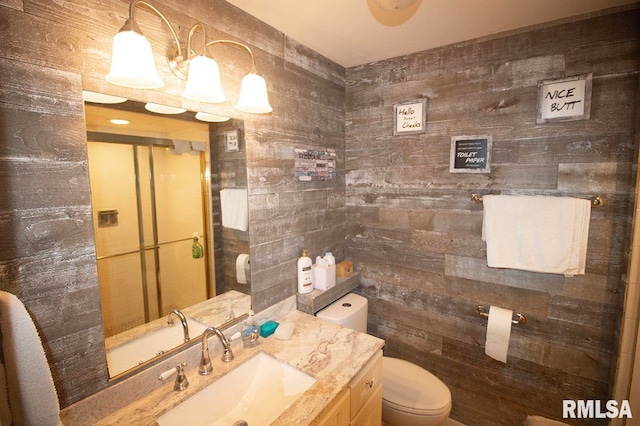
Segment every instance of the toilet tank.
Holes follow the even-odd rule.
[[[349,293],[326,307],[317,313],[316,316],[321,319],[366,333],[367,329],[367,316],[368,302],[366,298],[362,296],[353,293]]]

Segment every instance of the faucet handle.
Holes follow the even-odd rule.
[[[177,373],[176,379],[174,385],[174,390],[179,391],[185,390],[189,385],[188,380],[184,372],[184,368],[187,364],[186,362],[180,364],[175,367],[168,370],[160,374],[157,380],[166,380],[174,374]]]

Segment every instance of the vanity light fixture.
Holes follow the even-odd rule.
[[[144,7],[160,17],[172,34],[174,42],[167,55],[170,68],[176,76],[187,81],[182,96],[195,101],[216,103],[227,101],[221,86],[218,63],[207,55],[209,46],[216,44],[225,44],[240,47],[249,53],[251,60],[251,66],[248,73],[242,80],[239,99],[235,109],[250,113],[268,113],[272,111],[268,98],[265,79],[256,73],[254,56],[250,48],[245,44],[230,40],[215,40],[207,43],[204,25],[197,23],[191,27],[184,53],[176,32],[165,16],[154,6],[143,0],[133,0],[129,9],[129,17],[113,41],[112,64],[106,80],[113,84],[138,89],[153,89],[162,87],[164,84],[156,69],[150,43],[142,33],[135,19],[136,7]],[[202,30],[205,42],[200,53],[196,55],[191,48],[192,37],[198,28]]]

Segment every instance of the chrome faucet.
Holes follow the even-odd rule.
[[[198,371],[200,375],[207,375],[211,373],[212,369],[210,358],[209,356],[208,339],[212,334],[216,334],[223,346],[223,353],[221,359],[222,361],[227,363],[232,361],[234,357],[230,347],[230,342],[218,328],[214,327],[207,327],[202,335],[202,354],[199,369]]]
[[[172,326],[174,325],[174,321],[172,317],[172,314],[174,314],[180,319],[183,329],[184,338],[184,342],[188,342],[190,340],[188,326],[186,318],[179,309],[175,309],[168,315],[167,324],[168,326]]]

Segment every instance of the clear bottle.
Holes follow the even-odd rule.
[[[249,310],[249,316],[244,323],[242,328],[241,335],[243,342],[244,347],[252,347],[258,344],[259,331],[259,326],[257,322],[254,317],[254,310]]]

